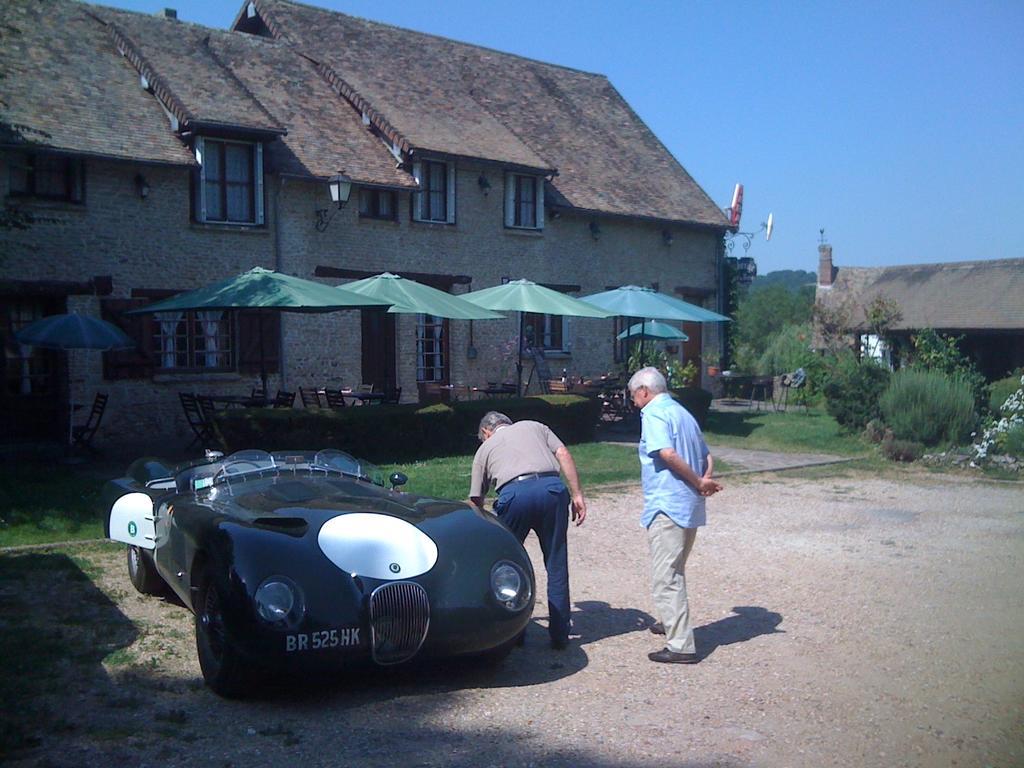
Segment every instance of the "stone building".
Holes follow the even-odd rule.
[[[184,432],[177,392],[248,392],[258,379],[260,350],[271,375],[270,389],[369,382],[414,400],[423,381],[481,383],[511,376],[517,320],[463,322],[375,311],[277,315],[259,323],[246,311],[157,317],[124,315],[126,310],[260,266],[335,285],[388,270],[458,294],[525,277],[578,296],[629,283],[649,285],[710,308],[719,309],[723,236],[729,225],[723,214],[604,77],[281,0],[246,2],[230,31],[65,0],[9,0],[0,7],[0,189],[7,210],[0,232],[0,334],[4,341],[2,441],[57,437],[66,426],[68,401],[87,402],[97,390],[111,394],[104,429],[172,435]],[[528,316],[534,343],[545,348],[552,368],[585,375],[608,370],[616,364],[618,321]],[[125,352],[49,352],[18,347],[11,334],[35,318],[66,310],[99,316],[121,325],[138,342]],[[720,342],[717,327],[690,327],[689,358]],[[353,183],[350,201],[340,209],[329,198],[328,181],[340,175]]]
[[[833,262],[831,245],[819,245],[819,262],[816,301],[848,324],[850,346],[864,353],[885,357],[895,364],[912,349],[912,336],[925,328],[959,338],[961,351],[973,360],[979,371],[991,380],[1003,377],[1024,365],[1024,259],[1006,259],[869,267],[838,267]],[[897,317],[888,325],[884,340],[875,339],[865,312],[879,299],[896,310]]]

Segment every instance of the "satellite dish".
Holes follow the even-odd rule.
[[[773,213],[769,213],[767,220],[766,227],[766,240],[770,241],[773,230]]]

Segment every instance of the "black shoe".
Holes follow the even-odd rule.
[[[697,654],[693,653],[682,653],[673,651],[667,647],[661,650],[647,654],[651,661],[662,663],[694,664],[699,662],[699,658]]]
[[[568,637],[551,637],[551,647],[556,650],[564,650],[568,645]]]
[[[656,622],[649,627],[649,631],[653,634],[658,635],[664,635],[666,634],[664,626],[662,622]]]

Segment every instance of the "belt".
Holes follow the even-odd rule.
[[[546,477],[559,477],[561,472],[555,471],[547,471],[545,472],[533,472],[519,475],[509,480],[497,488],[498,493],[505,487],[513,483],[528,480]]]

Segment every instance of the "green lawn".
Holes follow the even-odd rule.
[[[0,470],[0,546],[8,546],[99,538],[104,534],[98,505],[101,488],[106,478],[80,468],[47,464],[8,462]]]
[[[807,452],[832,453],[844,456],[862,456],[872,453],[872,448],[857,435],[843,432],[836,421],[821,409],[811,409],[807,412],[791,408],[783,413],[760,411],[710,412],[704,433],[709,445],[782,452]]]

